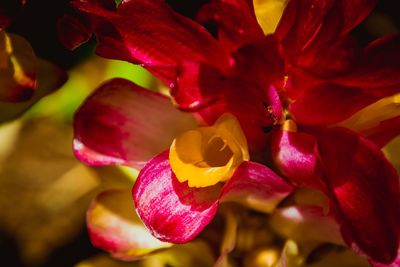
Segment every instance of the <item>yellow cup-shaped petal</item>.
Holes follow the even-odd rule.
[[[171,167],[177,178],[181,182],[188,181],[188,185],[192,187],[205,187],[217,184],[219,182],[228,180],[233,174],[236,168],[244,161],[249,160],[249,156],[246,138],[236,118],[229,114],[223,114],[212,127],[202,127],[192,130],[186,132],[177,137],[173,142],[170,149],[169,159]]]

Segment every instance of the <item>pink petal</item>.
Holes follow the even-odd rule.
[[[322,189],[323,187],[321,183],[321,170],[319,166],[317,144],[316,140],[313,136],[306,133],[285,131],[280,130],[272,132],[272,145],[271,152],[272,158],[279,171],[288,178],[291,182],[300,186],[306,186],[314,188]]]
[[[297,123],[311,125],[327,125],[339,122],[348,118],[359,110],[380,99],[381,98],[368,94],[360,88],[354,87],[348,87],[325,83],[304,92],[303,96],[298,98],[296,101],[291,104],[289,108]]]
[[[169,152],[166,151],[151,159],[140,172],[132,191],[137,213],[147,227],[154,236],[163,241],[178,243],[184,243],[189,241],[196,237],[213,218],[217,210],[218,204],[218,197],[220,189],[219,185],[202,188],[196,188],[188,187],[187,183],[181,183],[177,180],[170,167],[168,159]]]
[[[234,51],[238,48],[246,44],[248,44],[264,36],[263,32],[258,23],[254,13],[254,9],[252,1],[246,0],[230,0],[226,1],[218,0],[212,0],[201,9],[198,15],[198,19],[203,22],[213,21],[218,24],[218,39],[228,51]]]
[[[261,164],[253,162],[243,162],[238,168],[230,180],[225,184],[221,193],[221,201],[232,201],[241,203],[259,211],[266,212],[272,212],[279,202],[293,192],[294,188],[284,180],[267,167]]]
[[[81,160],[92,165],[124,164],[139,168],[153,156],[168,148],[177,134],[196,127],[196,122],[190,114],[185,114],[175,109],[171,102],[167,97],[140,87],[127,80],[117,78],[109,81],[100,86],[86,101],[76,113],[74,122],[75,136],[74,147],[76,156]]]
[[[213,218],[217,210],[219,201],[233,201],[248,205],[257,210],[270,212],[284,198],[294,190],[291,186],[265,166],[254,162],[245,162],[240,165],[232,177],[224,186],[221,192],[221,183],[214,186],[199,188],[188,187],[187,182],[181,183],[177,180],[170,167],[168,159],[168,150],[149,161],[141,171],[133,189],[133,196],[138,215],[154,236],[161,240],[176,243],[185,243],[196,237]]]
[[[395,170],[382,153],[373,143],[362,137],[342,128],[332,128],[317,132],[318,145],[325,173],[325,181],[328,186],[328,195],[331,199],[334,213],[341,226],[342,235],[347,243],[352,247],[362,251],[375,261],[383,263],[391,263],[395,258],[399,247],[400,227],[400,191],[399,178]]]
[[[212,66],[226,67],[228,63],[228,58],[225,52],[205,29],[193,21],[175,12],[163,0],[139,0],[123,1],[118,7],[117,12],[107,9],[91,1],[76,0],[72,2],[75,8],[98,20],[95,31],[99,44],[96,52],[105,57],[142,64],[160,78],[168,83],[174,80],[175,68],[178,63],[189,58],[195,61],[208,62]]]
[[[150,234],[137,216],[131,198],[130,190],[109,190],[98,195],[92,202],[87,213],[87,225],[90,238],[94,246],[107,251],[117,258],[124,260],[133,260],[146,255],[155,250],[172,246],[170,244],[159,241]]]

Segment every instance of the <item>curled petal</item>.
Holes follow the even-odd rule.
[[[168,150],[149,161],[139,174],[133,190],[133,196],[138,215],[154,236],[161,240],[176,243],[185,243],[196,237],[213,218],[217,210],[219,201],[232,201],[239,202],[261,211],[269,212],[294,189],[265,166],[252,162],[245,162],[240,165],[232,177],[224,186],[221,192],[221,184],[202,188],[189,187],[186,182],[180,183],[172,172],[168,159]]]
[[[76,156],[81,160],[92,165],[124,164],[139,168],[154,155],[169,147],[175,136],[184,131],[194,128],[197,124],[191,114],[185,114],[175,109],[170,100],[166,97],[138,86],[127,80],[116,78],[105,83],[90,96],[76,114],[74,122],[75,136],[74,147]]]
[[[271,148],[272,159],[282,174],[283,174],[293,183],[302,186],[306,186],[314,188],[322,188],[320,177],[320,168],[318,159],[316,139],[311,135],[304,133],[280,130],[272,132],[272,150]]]
[[[161,240],[176,243],[185,243],[196,237],[213,218],[217,210],[220,186],[214,186],[202,188],[197,188],[189,187],[186,182],[180,183],[171,170],[168,159],[169,152],[165,151],[149,161],[141,171],[133,188],[133,197],[138,215],[154,236]]]
[[[133,204],[131,200],[131,195],[129,190],[109,190],[101,193],[93,200],[87,214],[87,224],[90,238],[94,246],[105,250],[112,254],[116,258],[124,260],[132,260],[148,254],[153,251],[158,249],[170,247],[171,244],[162,242],[151,236],[135,213]]]
[[[1,71],[0,80],[0,101],[5,101],[14,102],[25,101],[32,97],[36,88],[36,71],[37,73],[36,58],[32,48],[28,42],[22,37],[12,34],[8,34],[3,31],[0,31],[0,73]]]
[[[330,198],[335,216],[341,226],[341,230],[344,240],[351,246],[360,250],[375,261],[383,263],[391,263],[396,257],[399,245],[400,229],[400,188],[398,175],[393,167],[387,160],[379,149],[370,141],[343,128],[332,128],[316,132],[319,150],[324,169],[327,188],[327,194]]]
[[[293,187],[267,167],[261,164],[253,162],[243,162],[235,172],[233,176],[224,186],[221,196],[221,201],[232,201],[241,203],[261,212],[272,212],[279,202],[290,194],[294,190]]]

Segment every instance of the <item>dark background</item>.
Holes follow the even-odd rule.
[[[30,0],[14,22],[7,30],[21,35],[28,39],[38,56],[49,60],[67,69],[72,67],[83,60],[92,52],[95,44],[94,40],[83,46],[73,52],[64,49],[58,41],[57,35],[55,27],[57,19],[65,13],[71,11],[68,5],[69,0]],[[394,27],[390,27],[379,29],[380,25],[375,25],[375,20],[370,20],[360,25],[354,32],[360,43],[365,44],[377,38],[379,34],[388,34],[393,33],[400,28],[400,13],[397,1],[391,0],[380,0],[373,14],[380,16],[384,16]],[[72,266],[80,261],[100,252],[100,251],[92,247],[89,240],[85,229],[82,229],[81,234],[73,241],[54,251],[49,259],[42,267],[57,267]],[[0,228],[0,265],[5,267],[24,266],[20,260],[15,242],[11,236],[5,233]],[[168,2],[178,11],[190,17],[194,17],[199,7],[207,1],[203,0],[169,0]],[[16,1],[5,0],[1,0],[3,5],[14,6]]]

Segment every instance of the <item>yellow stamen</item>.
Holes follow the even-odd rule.
[[[247,142],[239,123],[235,117],[229,114],[223,114],[212,127],[200,127],[196,129],[188,131],[178,136],[173,142],[170,148],[169,160],[171,167],[177,178],[181,182],[188,181],[188,185],[192,187],[204,187],[214,185],[220,182],[230,179],[237,167],[244,161],[249,161],[249,156]]]
[[[287,120],[283,123],[282,128],[283,131],[296,132],[297,130],[297,126],[295,122],[293,120],[289,119]]]

